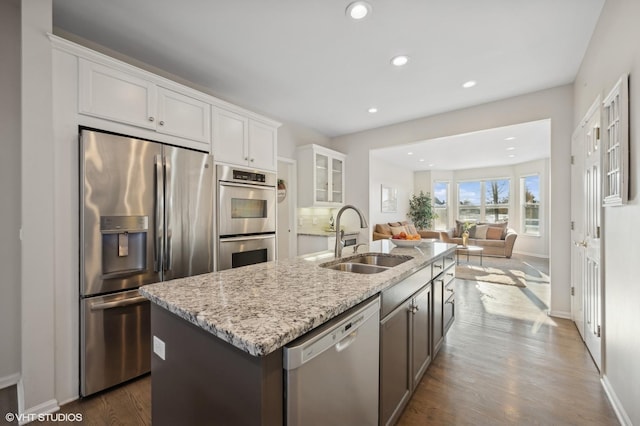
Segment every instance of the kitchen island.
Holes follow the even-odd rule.
[[[144,286],[139,292],[152,301],[152,329],[154,353],[152,357],[152,399],[154,424],[197,423],[207,419],[227,424],[283,424],[282,347],[369,298],[382,292],[446,255],[451,255],[457,246],[443,243],[425,243],[416,248],[397,248],[389,241],[373,242],[369,251],[412,256],[411,260],[378,274],[358,274],[327,269],[318,265],[334,260],[332,253],[321,253],[301,258],[271,262]],[[345,250],[344,258],[349,258],[349,250]]]

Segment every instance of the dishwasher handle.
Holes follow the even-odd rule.
[[[348,348],[357,338],[358,334],[358,330],[355,330],[347,336],[342,340],[338,342],[335,346],[336,352],[340,352]]]

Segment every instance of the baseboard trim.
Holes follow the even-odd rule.
[[[551,310],[550,312],[549,310],[549,316],[550,316],[558,318],[568,319],[570,320],[572,319],[571,314],[571,312],[561,311],[555,311]]]
[[[37,415],[42,414],[50,414],[59,411],[60,408],[56,399],[52,399],[29,409],[21,412],[23,420],[19,421],[19,425],[27,424],[37,419]]]
[[[16,385],[17,385],[20,379],[20,373],[15,373],[4,377],[0,377],[0,389],[4,389],[11,386]]]
[[[612,405],[617,417],[619,421],[622,426],[632,426],[631,420],[624,409],[621,402],[617,396],[606,375],[603,375],[601,379],[602,385],[609,400]]]

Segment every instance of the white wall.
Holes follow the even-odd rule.
[[[54,187],[52,95],[52,63],[51,48],[46,33],[51,32],[52,0],[21,0],[22,94],[22,139],[21,206],[22,212],[21,293],[21,378],[19,400],[21,411],[32,412],[45,412],[58,409],[54,394],[55,355],[54,280],[55,271],[54,236]],[[72,253],[59,253],[69,257]]]
[[[603,375],[606,386],[613,395],[624,424],[640,425],[640,343],[638,327],[640,323],[640,288],[636,267],[640,258],[640,240],[636,236],[637,223],[640,216],[640,202],[638,190],[640,186],[640,58],[640,3],[636,0],[608,0],[605,4],[598,23],[577,76],[574,95],[575,107],[573,123],[574,128],[598,95],[605,96],[623,73],[630,73],[630,183],[629,204],[623,207],[609,207],[604,209],[604,347]]]
[[[369,179],[370,184],[369,189],[370,199],[368,220],[369,226],[368,239],[370,240],[376,224],[408,220],[407,215],[409,208],[409,199],[413,194],[414,180],[413,171],[393,165],[374,155],[371,155],[369,161],[370,174]],[[381,210],[381,185],[389,186],[397,189],[397,212],[393,213],[383,213]],[[352,160],[351,165],[357,166],[356,162]]]
[[[20,251],[19,229],[21,221],[20,214],[20,160],[21,156],[20,139],[21,132],[20,123],[20,5],[19,0],[0,1],[0,50],[2,57],[0,64],[0,136],[2,151],[0,158],[0,219],[0,233],[3,237],[0,242],[0,270],[2,274],[0,281],[0,388],[17,383],[20,370]]]
[[[570,318],[569,268],[570,254],[570,231],[567,225],[570,220],[570,170],[568,166],[570,159],[570,142],[573,129],[573,85],[566,85],[495,102],[366,131],[334,138],[332,142],[332,148],[343,152],[356,159],[366,158],[370,149],[406,144],[419,141],[538,120],[551,119],[550,196],[550,232],[554,237],[554,244],[550,249],[550,274],[554,284],[551,291],[551,314]],[[346,175],[346,202],[369,209],[369,164],[358,160],[356,167],[348,167]]]
[[[296,147],[309,144],[315,144],[330,147],[330,139],[327,137],[312,129],[292,123],[284,123],[278,130],[278,156],[292,159],[296,159]]]

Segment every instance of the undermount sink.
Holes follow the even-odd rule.
[[[403,263],[411,259],[411,256],[387,256],[380,254],[367,254],[354,258],[348,259],[348,262],[371,265],[374,265],[386,267],[393,267]]]
[[[410,256],[393,256],[382,254],[365,254],[319,265],[325,268],[348,272],[364,274],[371,274],[380,273],[414,258]]]

